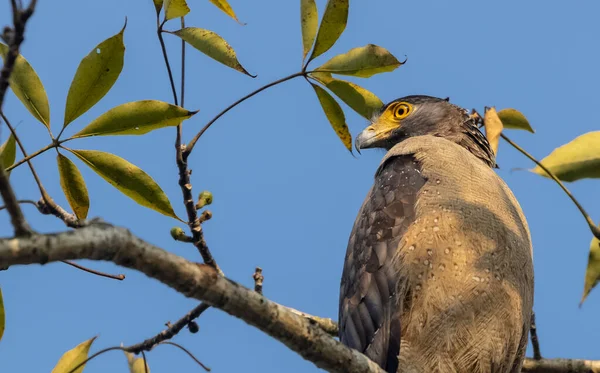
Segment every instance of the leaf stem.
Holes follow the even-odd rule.
[[[185,96],[185,42],[182,38],[181,43],[181,82],[180,87],[181,91],[180,95],[181,99],[181,105],[183,108]],[[182,130],[182,123],[179,123],[176,129],[176,139],[175,143],[176,155],[176,160],[177,164],[183,164],[183,149],[181,149],[182,139],[183,135]],[[184,28],[185,26],[185,21],[184,17],[181,17],[181,27]],[[174,94],[174,101],[177,102],[177,98]],[[168,68],[168,61],[167,63],[167,70]]]
[[[28,157],[24,146],[13,127],[8,120],[4,113],[0,111],[0,116],[4,121],[14,137],[23,155],[27,159],[26,161],[29,167],[42,196],[41,200],[37,204],[39,210],[41,205],[44,205],[44,207],[47,211],[60,218],[67,226],[75,228],[82,226],[82,224],[76,216],[67,212],[61,207],[54,202],[54,201],[46,191],[42,184],[40,179],[31,161],[32,157]],[[58,142],[56,142],[54,146],[58,146]]]
[[[162,34],[164,25],[166,21],[165,19],[159,26],[157,30],[157,35],[160,43],[163,56],[167,70],[171,87],[172,92],[175,105],[178,105],[178,101],[176,89],[174,80],[168,57],[164,40]]]
[[[29,155],[20,160],[7,168],[6,171],[10,171],[24,163],[27,162],[41,154],[53,148],[57,147],[57,145],[53,143],[52,143]]]
[[[236,101],[224,109],[208,122],[196,135],[188,144],[185,151],[183,155],[185,161],[188,158],[195,145],[200,138],[212,124],[229,111],[241,103],[259,93],[271,87],[287,81],[300,76],[306,76],[309,72],[303,71],[298,72],[272,82],[259,88]]]
[[[597,227],[592,219],[588,214],[583,207],[573,195],[565,186],[552,172],[536,159],[525,150],[511,140],[505,135],[501,133],[501,137],[513,147],[527,157],[548,174],[549,177],[556,182],[572,201],[576,206],[585,219],[592,233],[596,238],[600,239],[600,228]]]
[[[184,352],[191,358],[206,371],[209,372],[212,370],[201,362],[188,350],[179,344],[172,342],[166,341],[159,343],[165,345],[170,345],[174,346],[178,348]]]
[[[36,201],[30,200],[17,200],[17,203],[22,204],[31,204],[37,207],[38,205]],[[5,206],[0,206],[0,210],[3,210],[7,207]]]
[[[22,142],[13,127],[10,123],[8,119],[3,112],[0,112],[0,116],[6,124],[16,141],[24,157],[27,157],[27,153]],[[39,189],[41,194],[48,204],[47,196],[49,200],[49,197],[44,188],[39,177],[32,164],[28,158],[27,162],[32,174]]]

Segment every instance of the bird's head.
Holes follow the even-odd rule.
[[[410,137],[429,135],[441,137],[454,142],[464,147],[491,167],[495,166],[494,155],[485,136],[480,132],[475,121],[470,118],[467,111],[460,107],[452,104],[446,99],[420,95],[413,95],[400,98],[387,104],[377,113],[373,117],[369,126],[358,135],[355,141],[357,151],[368,148],[382,148],[389,150],[395,145]]]

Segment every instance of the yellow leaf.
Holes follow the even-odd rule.
[[[58,153],[57,158],[61,186],[69,204],[75,213],[78,219],[85,219],[87,216],[89,208],[89,198],[87,188],[84,180],[76,165],[66,157]]]
[[[600,241],[595,236],[591,242],[590,247],[590,251],[588,259],[588,263],[585,278],[583,295],[581,300],[580,305],[581,306],[589,294],[591,290],[595,287],[600,280]]]
[[[153,0],[154,5],[156,10],[157,15],[159,14],[162,8],[163,4],[163,0]]]
[[[5,327],[5,313],[3,299],[2,292],[0,288],[0,340],[1,340],[4,333]]]
[[[181,107],[169,104],[165,102],[153,100],[143,100],[120,105],[108,111],[100,116],[72,137],[76,138],[92,136],[121,135],[141,135],[160,128],[179,125],[183,120],[188,119],[198,112],[191,112]]]
[[[349,3],[349,0],[328,0],[324,14],[318,32],[314,48],[309,61],[319,56],[329,50],[334,45],[345,29],[347,23]]]
[[[7,141],[0,147],[0,167],[6,169],[14,163],[16,158],[16,142],[14,136],[11,134]]]
[[[303,61],[304,61],[314,42],[318,27],[318,11],[316,5],[315,0],[301,0],[301,25],[303,48]]]
[[[572,141],[556,149],[549,155],[540,162],[552,172],[555,176],[561,180],[569,182],[586,178],[600,178],[600,131],[596,131],[587,133],[576,138]],[[542,176],[548,177],[545,171],[538,166],[531,170],[531,171]]]
[[[180,37],[190,45],[206,55],[223,64],[245,74],[253,77],[239,62],[235,52],[231,46],[219,35],[211,31],[203,29],[191,27],[188,27],[174,32],[174,34]]]
[[[232,8],[226,0],[208,0],[226,14],[235,20],[239,23],[239,21],[235,13]]]
[[[343,75],[347,75],[366,78],[375,74],[392,71],[403,64],[403,62],[398,61],[391,53],[384,48],[371,44],[365,45],[367,46],[355,48],[344,54],[337,55],[315,70]]]
[[[69,150],[90,167],[94,171],[104,179],[124,194],[129,197],[142,206],[147,207],[167,216],[181,220],[176,216],[171,204],[165,193],[155,181],[147,174],[142,170],[133,164],[113,154],[94,150]]]
[[[343,101],[351,108],[360,115],[369,120],[372,118],[373,114],[380,110],[383,105],[383,103],[375,94],[351,82],[346,81],[333,78],[331,76],[324,73],[318,73],[315,78],[321,82],[331,91]]]
[[[19,55],[16,60],[9,82],[11,89],[17,97],[34,117],[42,123],[50,130],[50,110],[47,95],[42,83],[38,75],[25,58]],[[0,56],[4,60],[8,52],[8,47],[4,44],[0,43]]]
[[[127,358],[130,373],[150,373],[150,370],[143,358],[136,358],[133,354],[128,352],[124,352]]]
[[[311,83],[311,85],[315,91],[325,114],[336,133],[347,149],[352,152],[352,138],[345,120],[345,116],[340,106],[330,94],[322,88],[315,84]]]
[[[88,55],[81,60],[70,86],[66,102],[63,126],[66,126],[94,106],[99,100],[103,98],[112,87],[121,73],[123,66],[125,47],[123,41],[123,35],[126,25],[119,33],[105,40],[92,49]]]
[[[83,342],[74,348],[64,353],[54,368],[51,373],[66,373],[71,371],[75,367],[87,359],[88,357],[89,350],[96,337],[94,337],[84,342]],[[82,373],[85,366],[85,364],[72,372],[75,373]]]
[[[503,129],[503,123],[498,116],[498,115],[494,107],[487,109],[484,115],[484,120],[486,135],[486,137],[495,155],[497,155],[499,139]]]
[[[191,11],[185,0],[163,0],[163,4],[165,11],[165,19],[168,20],[185,16]]]
[[[535,133],[534,129],[531,126],[527,119],[522,113],[515,109],[509,108],[498,111],[498,115],[503,124],[504,128],[525,130],[532,133]]]

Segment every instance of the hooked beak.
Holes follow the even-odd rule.
[[[355,142],[355,148],[360,155],[360,150],[370,148],[383,147],[391,132],[399,127],[397,123],[391,124],[373,123],[366,128],[356,137]]]

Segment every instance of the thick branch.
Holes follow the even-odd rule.
[[[561,359],[548,359],[536,360],[527,358],[523,366],[522,373],[600,373],[600,361]]]
[[[133,236],[128,230],[101,223],[96,223],[88,227],[62,233],[0,240],[0,267],[79,259],[103,260],[137,270],[166,284],[182,294],[205,302],[253,325],[278,340],[319,367],[331,372],[364,373],[384,373],[377,365],[358,352],[346,347],[326,333],[317,322],[302,316],[301,312],[290,309],[268,300],[259,294],[217,274],[215,269],[207,265],[190,262]],[[600,373],[600,361],[559,359],[546,359],[536,360],[527,358],[522,373]],[[331,321],[328,330],[334,334],[337,326]],[[143,348],[139,345],[130,348]]]
[[[383,372],[377,365],[358,352],[348,348],[332,338],[316,324],[263,297],[255,292],[219,275],[215,269],[207,265],[193,263],[150,244],[132,235],[128,230],[98,223],[78,230],[62,233],[0,240],[0,267],[22,264],[45,263],[63,260],[86,259],[111,261],[119,265],[137,270],[168,285],[186,296],[201,300],[234,316],[241,319],[267,333],[321,368],[331,372],[350,373]]]

